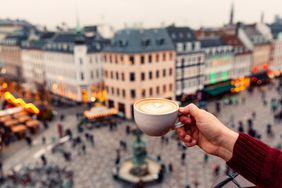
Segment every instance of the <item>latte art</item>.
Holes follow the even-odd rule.
[[[172,102],[167,101],[163,100],[153,99],[149,99],[151,100],[145,100],[137,104],[137,108],[141,111],[146,113],[155,114],[160,114],[167,113],[173,111],[177,109],[177,106]]]

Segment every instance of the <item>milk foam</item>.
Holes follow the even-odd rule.
[[[159,114],[169,112],[175,110],[176,107],[175,104],[167,102],[159,102],[157,101],[155,102],[151,101],[153,102],[148,102],[141,104],[140,103],[139,109],[142,111],[153,114]]]

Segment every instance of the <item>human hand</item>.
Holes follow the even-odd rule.
[[[180,139],[184,142],[187,147],[192,147],[197,145],[207,153],[218,156],[222,158],[227,161],[232,157],[233,149],[235,143],[238,137],[238,133],[232,131],[222,124],[215,116],[208,112],[199,108],[193,104],[189,104],[188,106],[179,109],[180,114],[179,121],[185,125],[181,127],[176,129],[176,131]]]

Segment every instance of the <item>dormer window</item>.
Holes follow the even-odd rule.
[[[183,33],[179,33],[179,38],[183,38]]]
[[[175,39],[176,37],[176,35],[174,33],[171,35],[172,39]]]
[[[163,45],[165,41],[163,38],[159,38],[161,39],[157,39],[156,43],[159,45]]]

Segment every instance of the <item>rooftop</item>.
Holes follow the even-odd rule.
[[[115,52],[130,53],[137,53],[148,52],[157,51],[174,50],[174,46],[168,34],[165,29],[161,29],[157,28],[159,29],[124,29],[117,32],[116,33],[111,43],[111,46],[106,48],[105,51]]]
[[[167,27],[166,29],[168,32],[171,38],[174,43],[183,42],[191,42],[196,40],[194,33],[191,28],[187,27],[177,27],[172,25],[172,26]]]
[[[220,36],[214,36],[210,37],[207,37],[200,39],[202,49],[203,48],[215,47],[220,46],[227,45],[224,41]]]
[[[260,44],[264,44],[269,42],[271,41],[269,41],[256,29],[256,25],[254,24],[250,24],[252,25],[246,25],[242,26],[242,28],[245,32],[247,36],[251,41],[254,45]]]

